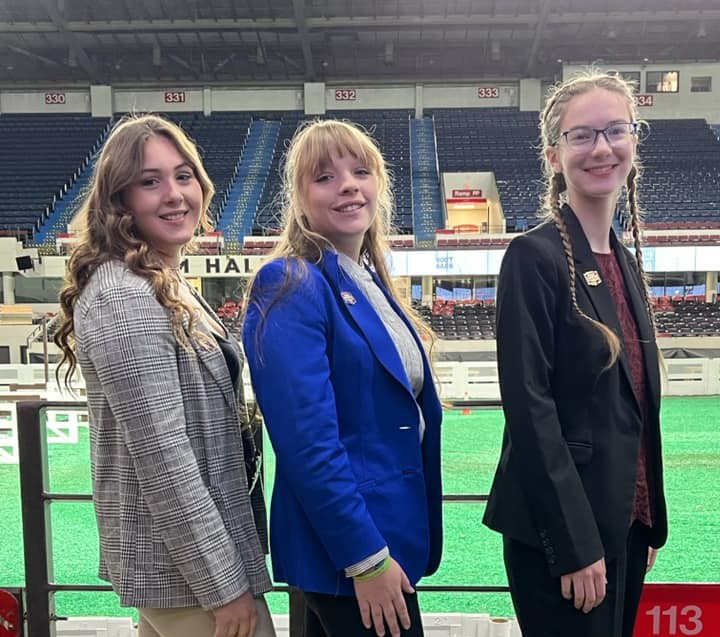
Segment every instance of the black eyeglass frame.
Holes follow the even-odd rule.
[[[639,134],[640,123],[636,121],[630,122],[614,122],[602,129],[598,129],[587,126],[580,126],[564,131],[560,134],[560,138],[565,138],[566,143],[571,147],[575,147],[566,139],[568,134],[576,130],[588,130],[594,132],[594,137],[591,144],[586,145],[590,148],[594,148],[597,143],[600,134],[602,134],[609,146],[613,146],[613,144],[610,140],[607,133],[608,129],[612,128],[619,125],[624,125],[629,127],[629,131],[631,136]],[[556,147],[559,143],[560,139],[552,145]],[[581,144],[580,146],[585,146],[585,144]]]

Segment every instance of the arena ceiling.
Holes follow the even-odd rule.
[[[441,81],[538,77],[551,80],[559,74],[562,62],[618,64],[645,60],[649,63],[720,59],[720,2],[714,0],[132,0],[0,0],[0,86],[115,84],[175,84],[295,83],[304,81],[349,82]]]

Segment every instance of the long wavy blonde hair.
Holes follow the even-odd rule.
[[[631,121],[639,121],[635,98],[634,85],[618,75],[589,70],[551,88],[543,111],[540,116],[540,128],[542,143],[542,158],[546,184],[544,196],[543,213],[552,220],[561,236],[569,271],[571,299],[573,307],[578,314],[593,324],[603,335],[610,349],[609,365],[613,364],[619,355],[621,347],[618,336],[607,326],[589,316],[581,310],[577,302],[573,248],[565,221],[562,216],[560,196],[568,190],[563,174],[555,172],[545,152],[547,148],[556,146],[560,140],[562,120],[572,99],[596,89],[603,89],[620,95],[626,102]],[[630,228],[633,238],[636,261],[643,284],[642,289],[647,312],[654,330],[655,320],[650,299],[647,276],[644,269],[641,243],[642,213],[637,196],[642,168],[636,151],[626,181],[625,188],[630,219]]]
[[[265,316],[270,307],[307,275],[306,263],[320,263],[324,250],[335,248],[327,238],[313,230],[304,211],[306,207],[305,197],[308,185],[323,166],[331,163],[331,155],[344,156],[349,155],[358,160],[377,178],[377,207],[376,214],[362,241],[360,261],[372,267],[385,287],[406,314],[421,337],[432,344],[435,338],[431,329],[415,310],[398,295],[389,272],[386,259],[389,249],[388,236],[391,232],[393,206],[392,179],[382,154],[374,141],[364,129],[352,122],[328,119],[305,122],[298,128],[288,148],[283,165],[280,203],[283,219],[283,229],[279,240],[268,256],[268,260],[282,258],[293,261],[293,267],[287,268],[284,282],[274,300],[258,310]],[[248,285],[247,303],[252,302],[253,276]],[[262,325],[262,319],[258,324],[258,332]]]
[[[132,272],[148,279],[160,303],[170,311],[173,333],[180,344],[189,348],[191,337],[197,336],[195,312],[180,300],[177,274],[165,264],[160,256],[138,231],[132,213],[123,201],[126,188],[140,180],[144,162],[144,146],[151,137],[162,136],[169,140],[192,169],[200,184],[203,196],[199,226],[204,232],[213,229],[208,209],[215,189],[203,166],[196,146],[177,125],[157,115],[126,115],[115,124],[98,158],[90,185],[72,225],[77,237],[77,242],[68,260],[65,282],[60,294],[61,319],[54,341],[64,354],[56,372],[59,384],[62,365],[68,364],[63,383],[69,389],[77,364],[74,337],[74,311],[76,303],[93,274],[101,264],[111,260],[122,260]],[[195,242],[192,240],[181,249],[183,253],[193,250]]]

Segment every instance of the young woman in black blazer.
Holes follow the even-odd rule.
[[[667,534],[659,424],[660,390],[659,364],[653,317],[640,246],[640,211],[637,198],[640,169],[637,158],[638,126],[632,86],[620,78],[604,74],[586,74],[553,88],[540,120],[547,185],[545,199],[546,222],[512,241],[501,266],[497,303],[497,344],[500,385],[506,422],[501,457],[483,522],[504,535],[504,559],[513,601],[524,637],[631,637],[644,578]],[[619,243],[611,227],[620,193],[626,192],[635,257]]]

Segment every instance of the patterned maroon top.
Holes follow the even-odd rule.
[[[644,359],[642,349],[640,345],[638,328],[622,273],[615,253],[605,254],[593,253],[599,266],[603,280],[607,285],[614,303],[621,328],[624,351],[629,363],[634,391],[640,405],[644,419],[647,411],[646,392],[646,380],[644,370]],[[638,458],[636,484],[631,522],[638,520],[649,527],[652,523],[650,496],[648,485],[648,472],[646,458],[646,440],[643,432]]]

